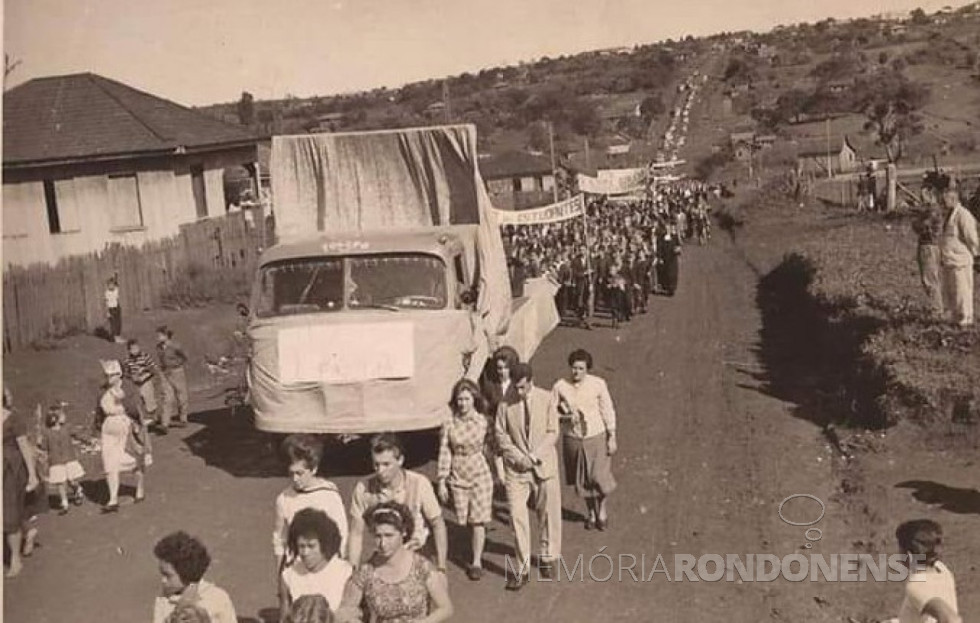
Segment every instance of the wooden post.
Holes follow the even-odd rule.
[[[896,191],[897,173],[896,166],[893,162],[889,162],[886,169],[886,182],[887,188],[886,211],[891,212],[896,208]]]
[[[827,167],[828,179],[833,177],[833,164],[831,158],[831,141],[830,118],[829,113],[826,119],[827,156]]]

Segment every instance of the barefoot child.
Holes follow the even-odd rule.
[[[81,505],[84,498],[79,481],[84,475],[84,471],[77,458],[67,426],[67,416],[64,403],[60,402],[49,408],[45,419],[46,429],[43,433],[41,446],[48,456],[49,472],[48,481],[57,487],[61,502],[58,514],[66,515],[69,509],[69,488],[73,502],[77,505]]]

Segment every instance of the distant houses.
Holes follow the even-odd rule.
[[[747,160],[751,157],[755,139],[755,132],[751,131],[741,131],[730,134],[729,139],[729,143],[733,154],[736,160],[742,161]]]
[[[5,92],[3,111],[3,262],[8,265],[51,263],[68,256],[98,251],[113,243],[136,245],[178,234],[180,224],[225,214],[224,169],[241,167],[257,189],[260,176],[256,137],[240,126],[226,124],[204,114],[99,75],[83,73],[30,80]]]
[[[555,179],[549,158],[520,151],[509,151],[500,154],[480,157],[479,168],[494,206],[500,209],[520,209],[548,204],[552,201]]]
[[[307,131],[311,133],[332,133],[337,131],[342,127],[346,117],[345,113],[341,112],[332,112],[317,116],[314,122],[307,127]]]
[[[859,169],[861,161],[856,150],[847,135],[828,142],[813,141],[801,144],[797,150],[797,172],[802,175],[831,176],[836,174],[853,172]]]

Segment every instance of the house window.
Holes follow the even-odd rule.
[[[144,227],[139,191],[138,178],[134,173],[129,175],[109,175],[108,180],[108,190],[110,225],[112,230],[126,230],[139,229]]]
[[[203,166],[197,165],[190,168],[191,174],[192,187],[195,203],[197,218],[207,218],[208,212],[206,194],[206,186]]]
[[[63,180],[44,180],[43,187],[50,234],[57,234],[75,232],[80,231],[80,224],[75,193],[74,180],[70,179]]]
[[[44,180],[43,185],[49,228],[49,232],[53,234],[61,233],[60,216],[58,212],[57,197],[55,190],[55,186],[53,180]]]

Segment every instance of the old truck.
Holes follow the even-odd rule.
[[[512,323],[513,307],[502,241],[477,168],[474,130],[469,126],[446,127],[373,133],[276,137],[273,144],[272,171],[278,244],[261,255],[254,283],[247,333],[253,348],[247,378],[257,429],[274,433],[303,432],[354,435],[376,432],[421,430],[436,427],[448,416],[450,387],[462,377],[478,378],[492,349],[509,341],[536,346],[542,336],[527,340],[524,327],[542,327],[541,321]]]

